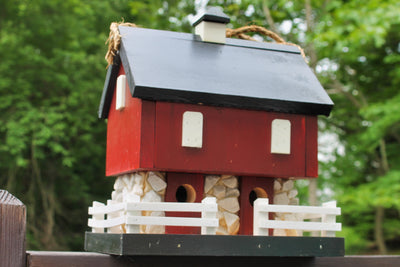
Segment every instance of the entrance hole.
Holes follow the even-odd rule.
[[[184,184],[180,186],[179,186],[176,191],[176,201],[179,202],[187,202],[191,203],[195,202],[196,198],[196,192],[194,188],[189,184]]]
[[[252,207],[254,203],[254,201],[258,198],[268,198],[268,195],[265,190],[260,187],[255,187],[249,194],[249,201]]]

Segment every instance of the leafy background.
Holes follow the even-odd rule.
[[[319,202],[326,199],[337,199],[343,214],[340,219],[344,227],[340,235],[346,237],[346,254],[400,253],[400,103],[400,15],[400,3],[396,0],[367,0],[362,2],[354,0],[313,0],[295,1],[279,0],[141,1],[116,0],[112,1],[88,0],[0,0],[0,186],[20,198],[27,205],[28,249],[53,250],[82,250],[89,203],[94,200],[106,201],[112,189],[113,179],[104,177],[106,122],[97,119],[97,112],[106,70],[105,43],[111,22],[125,20],[149,28],[192,32],[189,19],[206,4],[221,6],[231,18],[230,27],[236,28],[243,25],[254,24],[264,26],[278,33],[288,41],[299,44],[305,49],[310,65],[336,104],[330,118],[320,118],[320,176],[317,190],[313,189],[316,182],[302,181],[298,183],[302,196],[302,204]]]

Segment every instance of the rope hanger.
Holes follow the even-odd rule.
[[[296,44],[287,42],[276,33],[269,30],[261,26],[255,25],[248,25],[250,26],[245,26],[235,29],[231,29],[227,28],[226,31],[226,37],[236,37],[242,39],[254,41],[258,41],[257,40],[250,36],[244,33],[252,32],[261,34],[270,38],[274,40],[276,43],[281,44],[294,46],[298,48],[304,60],[308,63],[304,50],[298,45]]]
[[[235,37],[247,40],[258,41],[249,35],[245,34],[251,32],[258,33],[273,39],[276,43],[281,44],[294,46],[298,48],[304,60],[308,63],[303,49],[299,45],[292,43],[287,42],[277,34],[261,26],[253,25],[248,25],[250,26],[245,26],[235,29],[226,28],[226,37],[230,38]],[[108,63],[107,67],[113,63],[114,58],[117,53],[119,49],[120,45],[121,36],[119,32],[118,26],[138,27],[136,24],[123,22],[113,22],[110,26],[110,31],[109,36],[106,42],[108,45],[108,50],[105,57]]]

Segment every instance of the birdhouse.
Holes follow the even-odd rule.
[[[235,187],[218,188],[219,190],[238,189],[240,196],[237,203],[230,199],[236,212],[242,212],[240,233],[244,234],[252,232],[251,222],[247,225],[246,220],[251,221],[251,210],[250,194],[267,195],[273,200],[274,178],[294,179],[318,177],[317,142],[317,115],[329,115],[333,104],[315,76],[302,57],[298,48],[294,46],[225,38],[225,27],[230,19],[217,9],[212,13],[201,14],[194,23],[196,35],[181,33],[120,26],[121,41],[119,53],[108,70],[98,117],[108,119],[107,137],[106,176],[115,176],[142,171],[166,172],[166,199],[176,201],[176,195],[181,196],[177,189],[198,197],[191,200],[200,201],[213,182],[207,182],[207,176],[223,175],[233,177]]]
[[[200,202],[206,197],[216,197],[219,223],[217,235],[253,235],[253,204],[257,198],[268,198],[271,204],[299,204],[295,197],[297,192],[293,187],[293,180],[318,177],[317,140],[317,115],[330,115],[333,103],[303,58],[297,46],[226,38],[226,26],[230,18],[218,9],[212,9],[197,16],[194,22],[194,34],[119,26],[120,46],[112,64],[108,69],[99,110],[99,118],[107,120],[106,176],[117,176],[112,199],[120,202],[123,196],[134,195],[142,202]],[[148,227],[140,228],[143,233],[199,234],[201,230],[191,227],[166,226],[166,228]],[[181,216],[196,217],[195,213],[166,211],[164,216]]]

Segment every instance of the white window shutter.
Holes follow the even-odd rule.
[[[271,131],[271,153],[278,154],[290,154],[291,152],[291,124],[289,120],[278,119],[274,119],[272,122]]]
[[[183,113],[182,128],[182,146],[185,147],[202,148],[203,130],[203,114],[200,112],[187,111]]]
[[[125,103],[126,85],[126,76],[124,75],[119,75],[117,79],[116,92],[116,110],[121,110],[125,107]]]

